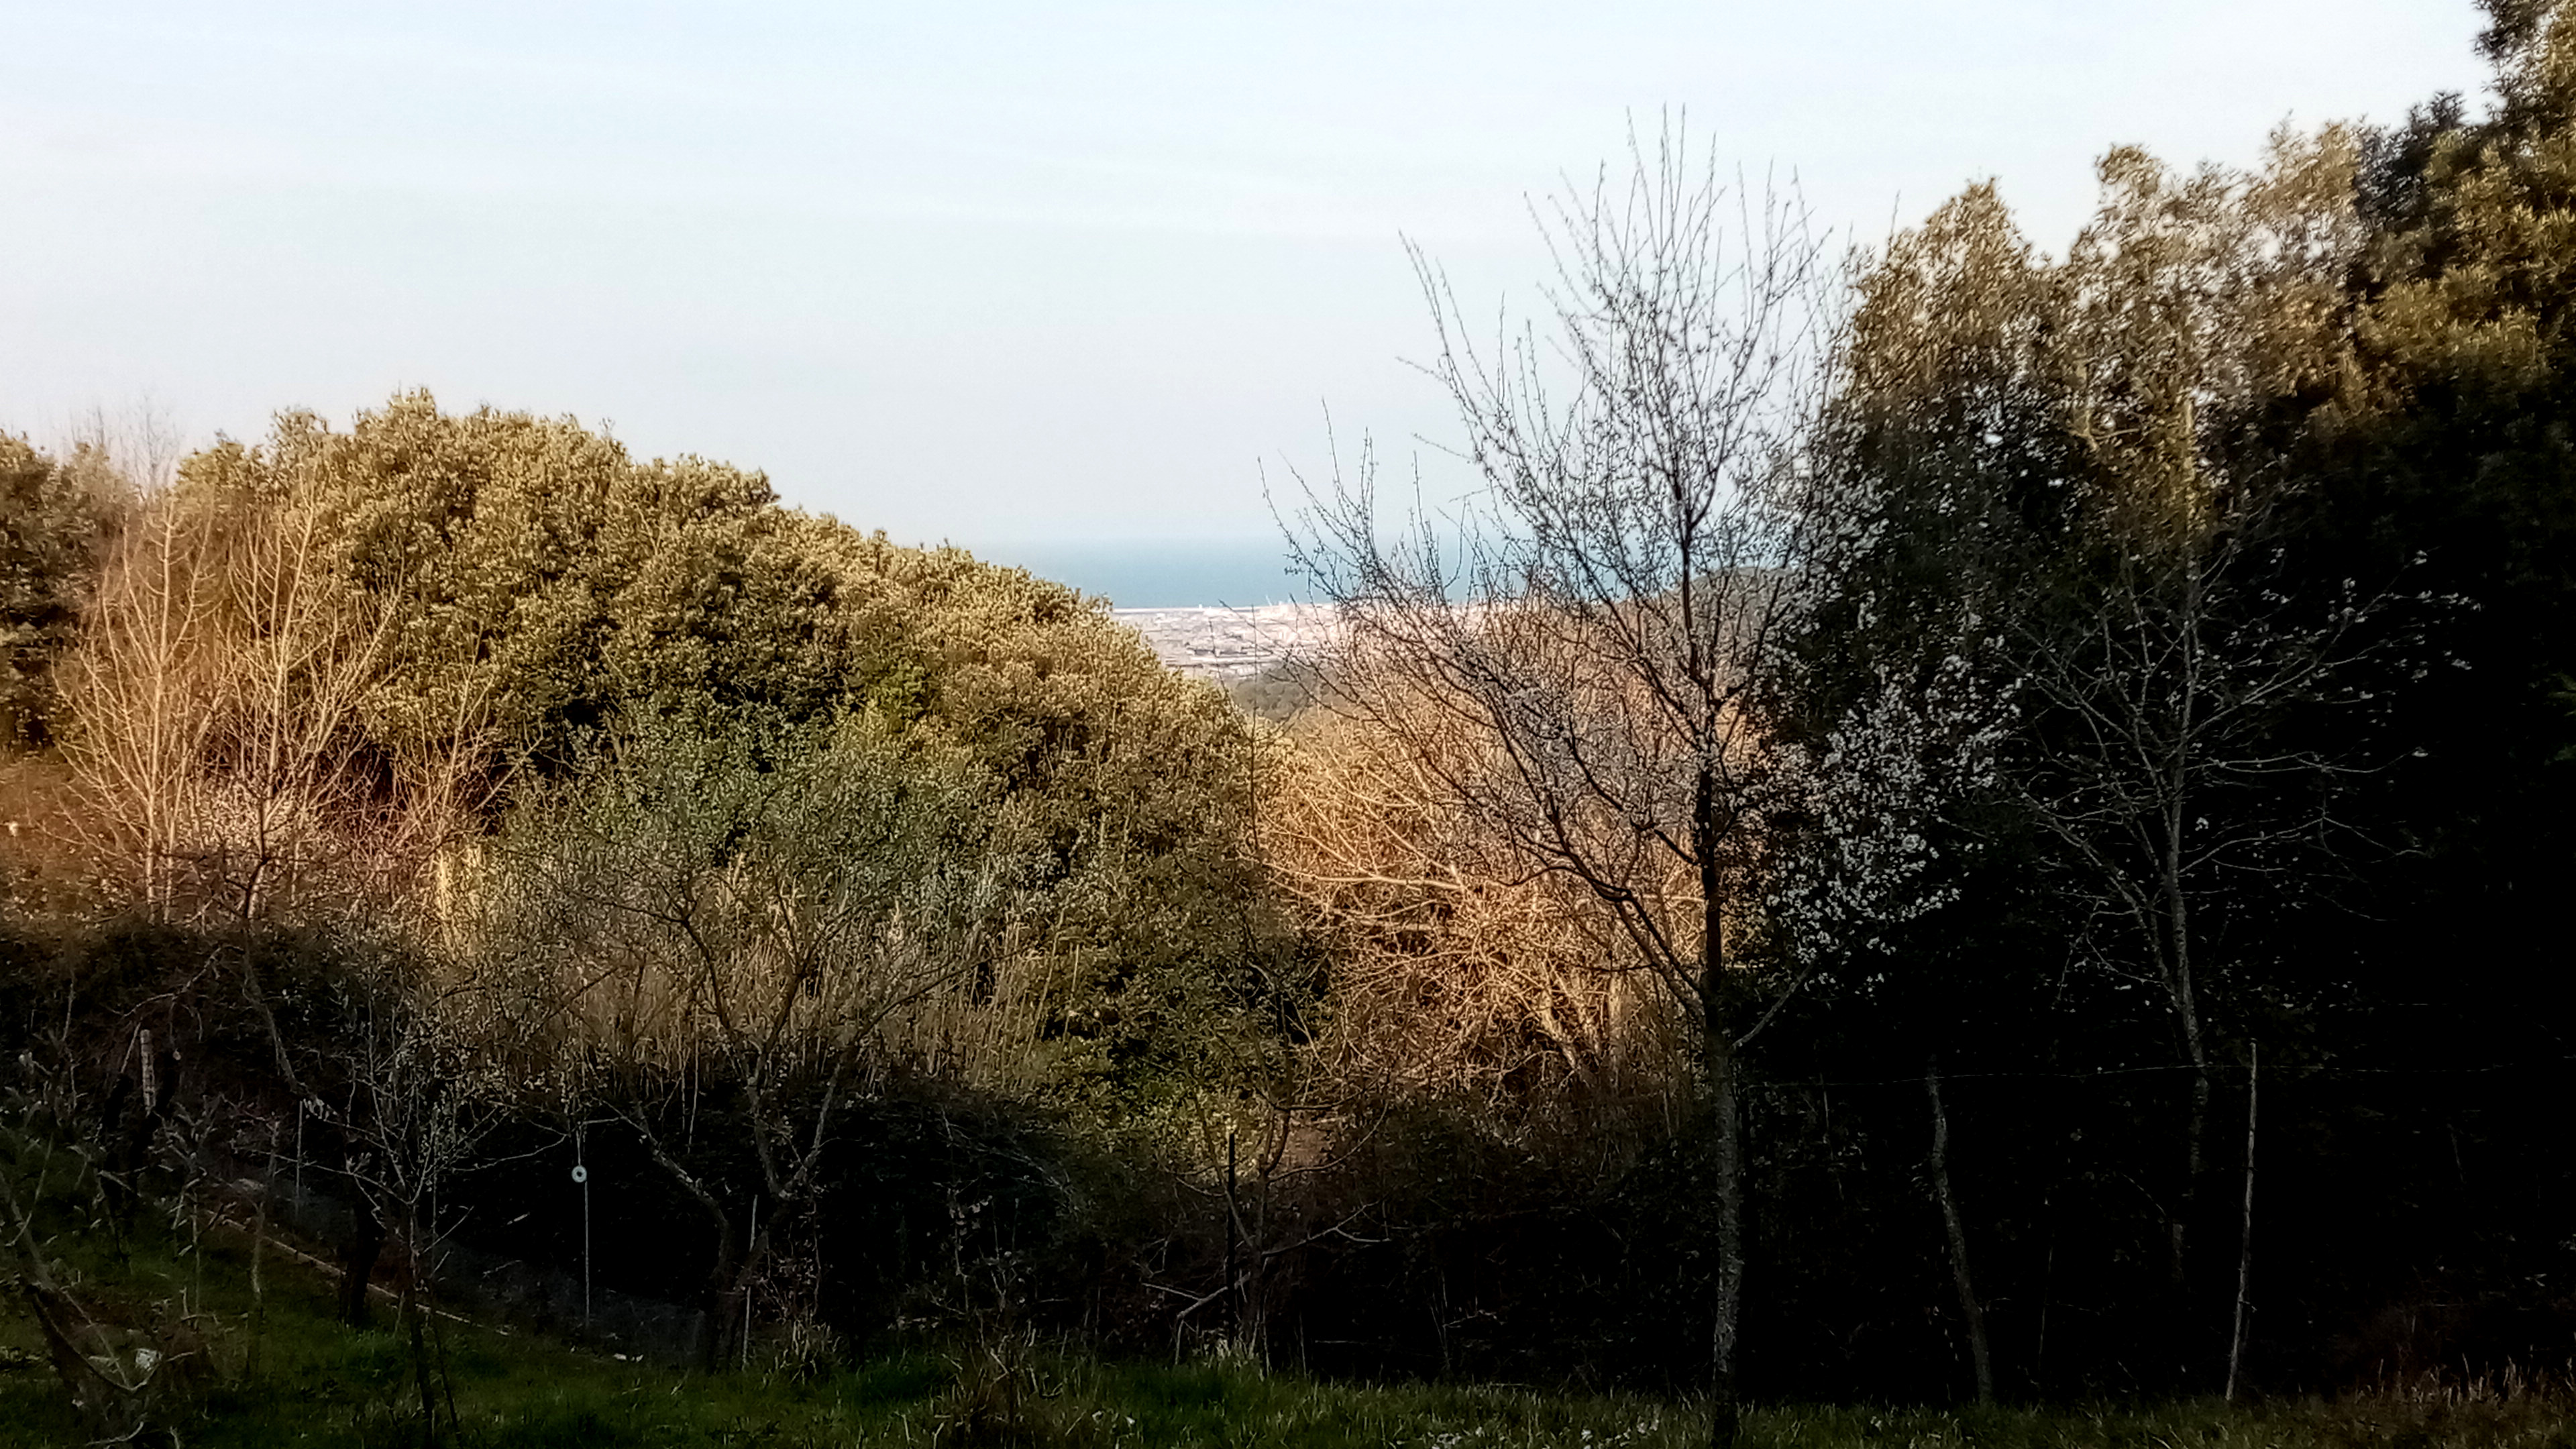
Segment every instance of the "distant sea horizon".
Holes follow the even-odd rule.
[[[1308,594],[1302,580],[1291,574],[1284,540],[1236,537],[1220,539],[1030,542],[969,546],[980,559],[1021,568],[1101,598],[1120,608],[1250,607],[1303,600]]]

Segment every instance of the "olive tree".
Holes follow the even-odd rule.
[[[786,1259],[811,1222],[835,1125],[899,1049],[903,1016],[944,992],[993,987],[1007,875],[994,822],[958,774],[859,716],[821,734],[702,729],[683,723],[635,722],[566,790],[524,806],[489,851],[472,928],[493,980],[519,997],[518,1022],[542,1021],[541,1048],[523,1073],[552,1073],[578,1110],[605,1110],[633,1131],[653,1160],[704,1212],[714,1239],[709,1355],[755,1276]]]

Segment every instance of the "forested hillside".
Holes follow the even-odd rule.
[[[342,426],[301,411],[165,466],[106,434],[52,451],[0,434],[1,1169],[23,1314],[105,1434],[154,1412],[153,1369],[218,1326],[51,1268],[56,1241],[126,1241],[153,1214],[298,1238],[336,1264],[352,1322],[390,1285],[433,1425],[430,1306],[467,1303],[661,1360],[825,1365],[929,1334],[993,1344],[1053,1332],[1114,1353],[1209,1350],[1321,1372],[1716,1391],[1721,1437],[1743,1397],[1911,1400],[2327,1390],[2412,1372],[2566,1366],[2576,1315],[2575,1046],[2559,988],[2576,831],[2576,5],[2487,0],[2493,96],[2431,98],[2401,125],[2281,132],[2250,172],[2109,153],[2094,219],[2061,251],[2017,229],[2005,179],[1973,186],[1851,265],[1785,207],[1748,210],[1674,134],[1546,216],[1562,272],[1525,350],[1485,354],[1433,261],[1418,257],[1489,529],[1402,526],[1365,475],[1314,480],[1287,545],[1341,621],[1335,645],[1260,686],[1260,715],[1163,667],[1099,602],[1035,577],[782,506],[766,477],[696,458],[645,461],[576,422],[399,396]]]

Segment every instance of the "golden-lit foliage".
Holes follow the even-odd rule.
[[[388,1165],[362,1191],[406,1224],[449,1161],[419,1157],[419,1104],[620,1121],[707,1216],[731,1293],[813,1243],[824,1159],[853,1109],[896,1082],[1064,1109],[1169,1148],[1237,1101],[1247,1072],[1280,1058],[1311,994],[1261,890],[1250,838],[1257,773],[1249,728],[1215,687],[1174,675],[1096,599],[952,549],[916,550],[778,505],[762,477],[695,459],[643,463],[577,422],[484,410],[454,416],[414,393],[339,428],[290,412],[256,445],[224,440],[120,492],[73,614],[26,589],[10,605],[43,626],[11,660],[44,663],[53,753],[0,774],[12,822],[67,833],[95,909],[220,931],[288,1077],[340,1083],[322,1123]],[[308,1039],[278,1025],[248,944],[280,933],[331,941],[373,965],[331,988],[385,1029]],[[62,470],[14,455],[13,492],[55,487]],[[30,853],[10,848],[10,900],[46,894],[16,878]],[[52,524],[40,543],[92,546]],[[462,1153],[473,1132],[431,1134]]]
[[[2350,366],[2351,305],[2345,282],[2364,238],[2353,195],[2358,149],[2349,133],[2331,127],[2311,138],[2280,132],[2263,167],[2247,174],[2209,166],[2180,176],[2140,150],[2116,149],[2101,163],[2102,205],[2058,272],[2066,306],[2052,350],[2065,409],[2064,427],[2087,455],[2096,503],[2126,535],[2188,547],[2190,538],[2231,526],[2247,489],[2265,489],[2272,452],[2244,436],[2275,408],[2314,406],[2340,385]]]
[[[1309,710],[1280,742],[1263,801],[1263,848],[1278,885],[1323,943],[1332,962],[1329,1053],[1353,1087],[1390,1099],[1462,1108],[1506,1131],[1586,1129],[1642,1113],[1661,1119],[1677,1107],[1688,1034],[1678,996],[1656,974],[1589,885],[1513,839],[1508,821],[1470,808],[1462,783],[1513,769],[1512,760],[1461,704],[1390,667],[1362,674],[1355,666],[1336,676],[1366,706]],[[1664,914],[1697,910],[1696,878],[1671,861],[1640,853],[1630,885]]]
[[[377,863],[418,855],[385,838],[387,801],[357,757],[365,742],[358,710],[385,667],[381,615],[366,595],[344,588],[334,567],[331,502],[310,492],[252,488],[219,467],[189,467],[176,485],[139,498],[104,564],[78,645],[64,664],[64,753],[92,802],[93,845],[123,866],[142,903],[154,911],[215,911],[246,919],[268,916],[280,901],[376,894],[362,878]]]
[[[2371,369],[2368,402],[2379,409],[2457,401],[2514,410],[2525,395],[2552,387],[2572,341],[2576,268],[2576,146],[2566,120],[2576,109],[2576,7],[2544,0],[2497,0],[2485,46],[2498,68],[2495,86],[2504,103],[2485,125],[2465,125],[2454,111],[2448,124],[2399,139],[2422,147],[2414,173],[2392,188],[2386,203],[2396,211],[2375,235],[2368,270],[2377,285],[2360,310],[2359,331]]]
[[[409,955],[439,1017],[540,1095],[618,1077],[624,1100],[651,1101],[642,1083],[719,1080],[794,1097],[823,1081],[854,1089],[898,1073],[1130,1119],[1140,1094],[1183,1104],[1269,1051],[1306,1000],[1287,929],[1262,900],[1250,840],[1256,776],[1250,730],[1214,686],[1173,675],[1095,599],[952,549],[918,550],[777,504],[761,477],[699,460],[642,463],[576,422],[488,410],[449,415],[415,393],[339,428],[290,412],[255,446],[224,440],[124,493],[56,676],[58,755],[11,773],[78,801],[19,821],[72,836],[48,869],[88,872],[96,904],[194,924],[355,931]],[[817,1125],[783,1101],[756,1130]]]
[[[1869,465],[1921,467],[1928,456],[1993,476],[2044,471],[2133,540],[2161,537],[2179,546],[2227,525],[2228,497],[2268,455],[2242,432],[2286,400],[2313,407],[2347,383],[2352,369],[2352,301],[2346,285],[2365,238],[2353,195],[2360,148],[2349,131],[2330,127],[2312,136],[2278,132],[2264,166],[2247,173],[2211,166],[2180,174],[2137,148],[2115,149],[2100,162],[2101,205],[2062,262],[2040,258],[2020,234],[1992,182],[1971,187],[1892,243],[1886,256],[1859,281],[1845,409],[1866,420]]]

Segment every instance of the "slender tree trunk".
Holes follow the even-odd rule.
[[[2233,1403],[2237,1397],[2250,1318],[2250,1281],[2259,1091],[2259,1045],[2253,1047],[2249,1073],[2245,1159],[2239,1269],[2224,1398]]]
[[[2054,1206],[2054,1187],[2043,1198],[2042,1213],[2048,1227],[2043,1263],[2043,1277],[2037,1321],[2036,1341],[2030,1373],[2030,1381],[2034,1393],[2044,1397],[2047,1391],[2046,1360],[2049,1315],[2053,1303],[2054,1281],[2054,1261],[2058,1229]]]
[[[1225,1299],[1228,1341],[1239,1348],[1243,1338],[1243,1307],[1238,1262],[1238,1242],[1240,1231],[1240,1215],[1237,1196],[1237,1146],[1235,1129],[1229,1128],[1227,1174],[1225,1197]]]
[[[1740,1431],[1741,1407],[1736,1378],[1736,1354],[1744,1272],[1742,1158],[1737,1056],[1724,1017],[1715,1007],[1712,995],[1706,1069],[1709,1078],[1716,1216],[1717,1255],[1711,1368],[1712,1444],[1717,1449],[1732,1449]],[[1724,984],[1717,978],[1723,966],[1711,970],[1708,987],[1713,993]]]
[[[2171,1275],[2178,1290],[2187,1284],[2185,1244],[2187,1224],[2195,1212],[2198,1188],[2205,1164],[2205,1147],[2212,1082],[2205,1062],[2193,1061],[2186,1129],[2185,1173],[2180,1196],[2180,1204],[2170,1224]]]
[[[265,1322],[264,1257],[267,1224],[277,1182],[277,1149],[273,1128],[269,1159],[261,1193],[258,1199],[252,1229],[254,1241],[250,1267],[250,1281],[254,1303],[248,1327],[250,1341],[246,1352],[244,1377],[256,1383],[260,1374]]]
[[[2171,991],[2190,1071],[2189,1099],[2186,1111],[2183,1175],[2177,1199],[2168,1216],[2168,1272],[2172,1305],[2168,1338],[2177,1353],[2177,1372],[2185,1381],[2193,1377],[2200,1330],[2186,1252],[2188,1226],[2196,1214],[2204,1165],[2212,1086],[2205,1025],[2196,999],[2186,911],[2178,875],[2168,876]],[[2179,845],[2179,821],[2170,839]]]
[[[1702,885],[1702,951],[1703,1067],[1709,1096],[1716,1216],[1717,1257],[1711,1352],[1711,1442],[1715,1449],[1733,1449],[1742,1424],[1736,1360],[1744,1265],[1742,1155],[1738,1054],[1732,1033],[1731,991],[1724,949],[1715,782],[1705,765],[1696,782],[1693,832]]]
[[[1954,1283],[1968,1332],[1978,1401],[1985,1404],[1993,1399],[1993,1381],[1988,1339],[1981,1305],[1973,1287],[1966,1239],[1947,1170],[1948,1122],[1940,1090],[1936,1061],[1928,1062],[1925,1081],[1931,1109],[1933,1133],[1930,1166],[1935,1197],[1943,1217]]]
[[[2184,842],[2184,806],[2178,781],[2165,822],[2165,851],[2161,883],[2165,907],[2167,983],[2191,1072],[2185,1130],[2185,1169],[2176,1207],[2168,1215],[2168,1275],[2178,1297],[2187,1291],[2186,1241],[2188,1224],[2194,1214],[2204,1162],[2204,1147],[2212,1085],[2204,1024],[2197,1000],[2181,859]]]
[[[2192,813],[2193,774],[2188,742],[2200,724],[2200,627],[2204,603],[2197,565],[2189,573],[2182,608],[2182,676],[2175,691],[2174,741],[2164,783],[2163,858],[2159,863],[2164,908],[2169,987],[2192,1072],[2186,1130],[2185,1171],[2178,1206],[2169,1219],[2169,1271],[2181,1316],[2188,1320],[2187,1227],[2196,1207],[2211,1089],[2209,1057],[2196,992],[2184,860]],[[2185,398],[2186,428],[2193,415]]]
[[[438,1440],[436,1401],[422,1323],[424,1313],[418,1302],[408,1302],[401,1312],[408,1325],[409,1345],[414,1364],[416,1385],[424,1434],[424,1444],[434,1449]]]
[[[1278,1162],[1276,1152],[1265,1154],[1256,1176],[1256,1193],[1249,1231],[1241,1236],[1246,1252],[1243,1270],[1246,1281],[1237,1304],[1246,1317],[1241,1342],[1256,1364],[1266,1369],[1268,1365],[1268,1327],[1270,1302],[1267,1275],[1269,1252],[1265,1246],[1273,1240],[1267,1224],[1272,1201],[1272,1183]]]
[[[423,1428],[424,1445],[434,1449],[438,1441],[436,1399],[429,1353],[424,1337],[425,1306],[422,1279],[423,1263],[419,1252],[420,1224],[416,1207],[406,1208],[401,1237],[404,1270],[397,1314],[407,1334]]]
[[[721,1361],[730,1314],[732,1291],[742,1275],[741,1260],[736,1257],[729,1213],[716,1193],[667,1150],[644,1113],[623,1114],[658,1167],[701,1207],[713,1232],[716,1256],[704,1289],[703,1312],[707,1327],[699,1352],[701,1369],[712,1372]]]
[[[2197,1212],[2198,1192],[2205,1164],[2205,1150],[2212,1084],[2202,1027],[2186,966],[2178,964],[2177,1006],[2182,1019],[2191,1075],[2185,1126],[2185,1163],[2178,1199],[2168,1218],[2169,1279],[2172,1298],[2172,1341],[2182,1358],[2181,1370],[2186,1378],[2191,1375],[2189,1361],[2198,1356],[2190,1346],[2198,1340],[2197,1321],[2186,1253],[2187,1225]]]

